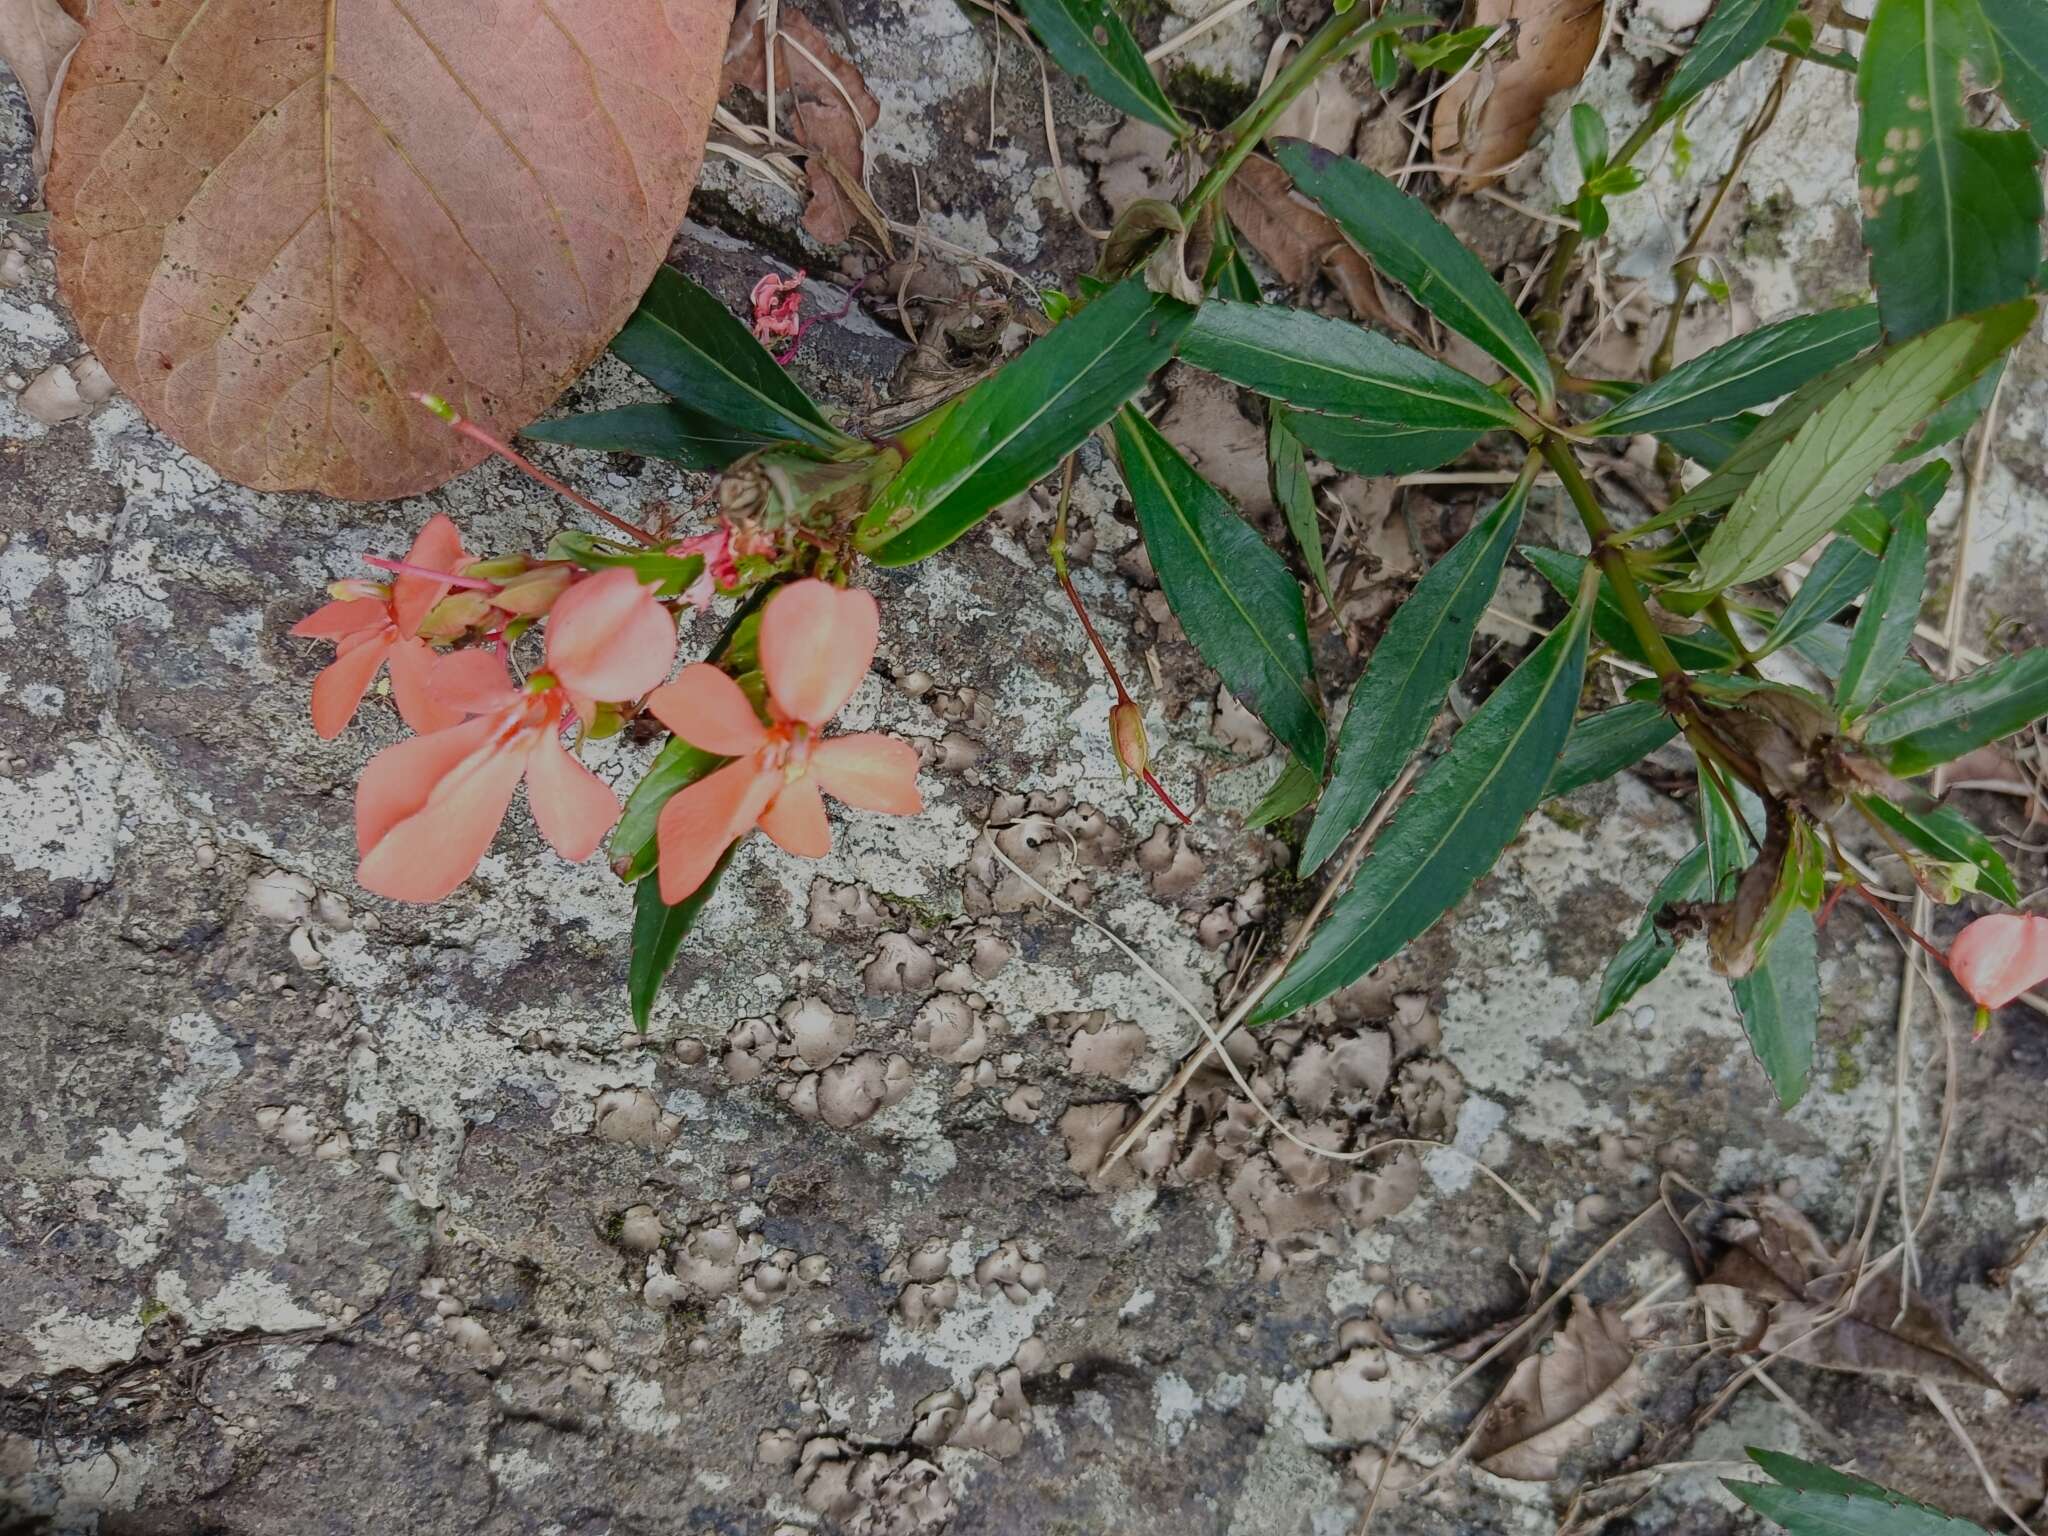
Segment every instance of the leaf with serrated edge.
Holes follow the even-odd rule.
[[[1430,428],[1413,429],[1380,422],[1351,420],[1340,416],[1291,410],[1276,404],[1271,409],[1303,447],[1330,464],[1364,475],[1393,475],[1433,469],[1459,457],[1480,439],[1479,431]]]
[[[1917,623],[1924,594],[1927,550],[1926,514],[1917,498],[1908,494],[1900,508],[1868,598],[1853,630],[1845,663],[1837,679],[1836,704],[1845,720],[1868,709],[1900,668]]]
[[[1628,701],[1575,721],[1545,795],[1549,799],[1606,779],[1636,763],[1675,737],[1679,727],[1659,704],[1647,701]]]
[[[1571,725],[1583,678],[1594,601],[1588,585],[1571,615],[1490,695],[1452,740],[1450,748],[1423,773],[1349,888],[1336,898],[1309,943],[1249,1017],[1252,1024],[1271,1022],[1312,1004],[1363,976],[1449,912],[1497,861],[1543,793]]]
[[[1958,319],[1899,346],[1814,413],[1751,481],[1702,549],[1696,574],[1678,590],[1706,594],[1766,574],[1798,555],[1846,513],[1908,433],[1938,405],[1963,388],[2030,329],[2037,308],[2033,300]]]
[[[502,437],[530,422],[597,353],[630,313],[673,240],[692,187],[717,90],[730,6],[709,0],[597,0],[551,9],[537,0],[481,0],[467,5],[336,5],[327,0],[168,0],[159,7],[98,4],[60,92],[48,198],[61,282],[85,342],[154,425],[223,474],[259,489],[389,500],[430,489],[483,458],[487,450],[422,413],[410,393],[431,392]]]
[[[1325,727],[1316,691],[1301,589],[1280,559],[1150,423],[1128,407],[1116,416],[1114,434],[1117,456],[1147,550],[1167,601],[1196,649],[1230,689],[1298,759],[1319,767],[1327,754]]]
[[[2029,128],[2037,145],[2048,150],[2048,6],[2041,0],[1981,0],[1982,12],[1996,42],[2001,68],[2000,93],[2015,117]]]
[[[1423,428],[1478,430],[1514,425],[1519,419],[1513,407],[1493,391],[1452,367],[1356,325],[1298,309],[1213,300],[1200,309],[1181,344],[1181,357],[1189,364],[1299,408],[1392,424],[1408,430]]]
[[[1795,317],[1745,334],[1692,359],[1644,387],[1582,430],[1595,434],[1620,435],[1681,429],[1721,420],[1776,399],[1860,354],[1878,341],[1879,327],[1876,307],[1868,305]]]
[[[1143,118],[1178,138],[1188,133],[1187,127],[1158,84],[1144,55],[1116,8],[1105,0],[1019,0],[1019,7],[1060,68],[1084,81],[1096,95],[1129,116]]]
[[[1472,635],[1497,585],[1504,561],[1519,528],[1527,497],[1527,480],[1519,482],[1430,569],[1394,615],[1355,687],[1338,741],[1330,782],[1303,847],[1299,873],[1309,875],[1361,824],[1428,733],[1467,660]]]
[[[1633,934],[1614,955],[1603,975],[1593,1011],[1593,1023],[1603,1023],[1661,973],[1677,953],[1677,945],[1658,923],[1659,915],[1674,902],[1699,900],[1708,889],[1708,852],[1704,844],[1695,847],[1662,881],[1650,899]]]
[[[855,542],[880,565],[906,565],[948,545],[1002,503],[1046,474],[1124,404],[1170,356],[1196,311],[1147,289],[1141,276],[1128,277],[1061,321],[1014,360],[953,403],[939,429],[880,494],[860,524]]]
[[[1779,33],[1798,6],[1798,0],[1720,0],[1674,70],[1652,112],[1653,122],[1667,123],[1708,88],[1767,46]]]
[[[1999,52],[1978,0],[1878,0],[1861,50],[1857,79],[1860,112],[1858,152],[1863,234],[1887,334],[1896,339],[1915,336],[1947,321],[2017,299],[2032,288],[2042,264],[2040,150],[2026,133],[1972,127],[1965,115],[1965,86],[1998,79]]]
[[[1407,288],[1415,300],[1449,327],[1487,352],[1548,405],[1552,400],[1553,378],[1543,348],[1504,290],[1474,255],[1423,204],[1362,163],[1303,140],[1288,140],[1275,145],[1274,156],[1293,176],[1299,189],[1322,207],[1381,270]]]
[[[1287,525],[1316,585],[1333,609],[1336,602],[1330,587],[1312,478],[1308,472],[1301,445],[1277,410],[1268,425],[1268,464],[1274,496],[1284,515]]]
[[[1856,797],[1866,812],[1889,828],[1900,840],[1944,862],[1973,865],[1978,873],[1977,890],[2009,906],[2019,906],[2022,897],[2006,862],[1991,841],[1960,812],[1945,804],[1922,810],[1904,808],[1877,795]]]
[[[2019,730],[2048,713],[2048,648],[2039,648],[1998,660],[1967,676],[1919,690],[1865,717],[1860,734],[1865,742],[1887,757],[1893,772],[1912,777]]]

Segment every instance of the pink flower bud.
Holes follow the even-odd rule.
[[[1958,935],[1948,951],[1948,965],[1956,981],[1982,1010],[1999,1008],[2048,978],[2048,918],[2016,913],[1999,913],[1974,920]]]
[[[1126,698],[1113,707],[1110,717],[1110,726],[1113,744],[1122,769],[1141,778],[1146,776],[1149,766],[1149,745],[1141,711],[1135,701]]]

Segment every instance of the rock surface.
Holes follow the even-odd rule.
[[[1232,1052],[1253,1087],[1311,1140],[1439,1140],[1343,1167],[1273,1138],[1220,1071],[1114,1170],[1105,1150],[1198,1036],[1170,988],[1208,1018],[1303,905],[1282,845],[1239,824],[1279,769],[1261,730],[1206,675],[1158,598],[1112,473],[1091,457],[1077,496],[1077,581],[1143,698],[1162,777],[1201,812],[1185,832],[1120,782],[1104,730],[1110,696],[1042,562],[1047,509],[1027,501],[927,567],[872,575],[886,612],[881,656],[844,718],[928,743],[925,817],[844,817],[819,864],[750,843],[690,943],[644,1039],[622,1006],[629,903],[602,865],[564,866],[515,814],[475,881],[431,912],[381,904],[352,887],[353,774],[398,728],[382,702],[333,744],[313,737],[304,700],[320,658],[284,633],[331,581],[446,510],[480,548],[537,547],[564,513],[492,465],[402,506],[258,495],[221,482],[96,389],[55,295],[40,234],[6,233],[0,350],[21,387],[0,396],[0,1274],[0,1511],[52,1531],[524,1533],[1345,1532],[1397,1427],[1459,1368],[1384,1348],[1463,1337],[1517,1311],[1535,1273],[1565,1274],[1674,1175],[1717,1195],[1774,1188],[1840,1235],[1890,1141],[1899,953],[1879,927],[1846,908],[1824,934],[1823,1082],[1781,1115],[1696,948],[1606,1026],[1584,1023],[1602,966],[1692,829],[1654,779],[1626,776],[1545,809],[1456,915],[1365,984]],[[2023,1509],[2041,1500],[2048,1246],[1993,1278],[2048,1214],[2039,1106],[2048,1038],[2019,1014],[1961,1053],[1946,1185],[1918,1242],[1921,1290],[2014,1396],[1949,1391]],[[1046,277],[1085,267],[1090,249],[1055,195],[1033,70],[1006,48],[990,123],[988,30],[942,0],[855,10],[856,55],[882,103],[875,195],[945,239]],[[1859,283],[1846,85],[1802,75],[1725,228],[1741,315],[1769,317]],[[1775,1375],[1809,1418],[1752,1389],[1682,1455],[1728,1462],[1747,1442],[1842,1460],[1987,1521],[1986,1496],[1932,1409],[1909,1389],[1785,1365]],[[2042,625],[2048,538],[2048,348],[2035,336],[2013,366],[1969,552],[1973,622]],[[1639,1430],[1610,1425],[1554,1487],[1467,1471],[1378,1515],[1386,1533],[1553,1530],[1575,1482],[1618,1464]],[[769,258],[742,237],[793,225],[794,202],[714,169],[676,259],[735,302]],[[1710,186],[1765,81],[1746,73],[1693,117],[1694,163],[1615,207],[1618,277]],[[885,391],[905,348],[857,311],[806,340],[806,382],[852,408]],[[1939,1021],[1924,998],[1900,1059],[1911,1201],[1925,1188],[1944,1081]],[[1681,1472],[1611,1530],[1721,1532],[1740,1523],[1707,1474]],[[560,457],[554,466],[623,512],[700,492],[660,466]],[[1638,59],[1697,8],[1667,4],[1632,18],[1587,88],[1621,128]],[[1369,584],[1315,635],[1333,679],[1348,680],[1377,621]],[[1644,1413],[1669,1426],[1709,1397],[1680,1354],[1656,1360]],[[1683,1257],[1640,1241],[1599,1280],[1601,1300],[1651,1292]],[[1479,507],[1454,487],[1406,511],[1432,555]],[[1067,166],[1115,125],[1057,80]],[[1424,1466],[1450,1452],[1481,1397],[1461,1395],[1408,1445]],[[605,363],[569,404],[625,399],[641,386]],[[648,749],[606,742],[593,766],[629,783]],[[26,158],[27,123],[6,99],[0,158]],[[2017,802],[1986,797],[1972,808],[2017,832]],[[1513,1184],[1538,1220],[1475,1171],[1475,1159]],[[1531,532],[1566,538],[1546,501]],[[1688,351],[1726,318],[1702,309]]]

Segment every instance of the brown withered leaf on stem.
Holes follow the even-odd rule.
[[[1437,100],[1431,125],[1433,157],[1438,164],[1457,167],[1456,187],[1471,192],[1493,180],[1529,146],[1551,97],[1580,83],[1597,49],[1604,23],[1603,0],[1476,0],[1470,25],[1493,27],[1511,23],[1515,30],[1510,53],[1492,52],[1451,84]]]
[[[1901,1289],[1893,1270],[1866,1279],[1846,1316],[1814,1331],[1847,1297],[1855,1268],[1853,1251],[1833,1252],[1802,1213],[1778,1197],[1765,1195],[1754,1203],[1756,1219],[1739,1221],[1729,1233],[1731,1244],[1698,1290],[1702,1301],[1739,1336],[1747,1353],[1774,1354],[1823,1369],[1999,1389],[1995,1379],[1961,1350],[1943,1323],[1916,1294],[1901,1313]]]
[[[863,189],[864,135],[879,119],[879,105],[858,69],[834,49],[826,34],[785,1],[777,7],[775,65],[778,124],[810,152],[804,159],[809,198],[803,217],[804,228],[822,244],[833,245],[847,241],[859,219],[876,227],[885,250],[889,243],[887,230]],[[723,89],[746,88],[765,95],[768,87],[763,0],[748,0],[734,20],[724,59]]]
[[[1301,287],[1320,273],[1328,277],[1358,319],[1414,334],[1386,310],[1370,263],[1345,238],[1332,219],[1294,192],[1292,180],[1277,163],[1261,155],[1248,156],[1224,190],[1225,210],[1232,228],[1256,251],[1284,282]]]
[[[1545,1353],[1523,1358],[1486,1410],[1471,1451],[1478,1466],[1499,1476],[1522,1481],[1547,1481],[1556,1477],[1564,1457],[1583,1443],[1595,1429],[1625,1411],[1640,1385],[1641,1374],[1627,1326],[1616,1309],[1592,1306],[1583,1296],[1573,1295],[1571,1316]]]
[[[410,7],[383,0],[161,0],[138,27],[129,6],[102,2],[93,12],[60,101],[48,191],[60,277],[84,338],[155,425],[227,476],[263,490],[312,490],[353,498],[398,498],[438,485],[482,456],[407,398],[416,389],[441,395],[463,414],[507,436],[534,418],[607,343],[634,308],[674,237],[696,175],[715,94],[726,12],[719,0],[586,0],[567,8],[529,0]]]
[[[61,87],[69,62],[84,34],[82,0],[6,0],[0,7],[0,55],[22,90],[38,134],[33,154],[34,169],[39,178],[47,168],[51,138],[49,108]]]

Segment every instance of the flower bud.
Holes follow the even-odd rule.
[[[1113,707],[1110,716],[1110,727],[1113,744],[1122,770],[1143,779],[1149,769],[1149,747],[1141,711],[1135,701],[1126,698]]]
[[[575,572],[566,563],[540,566],[506,581],[492,599],[495,606],[516,616],[534,617],[547,613],[570,584]]]

